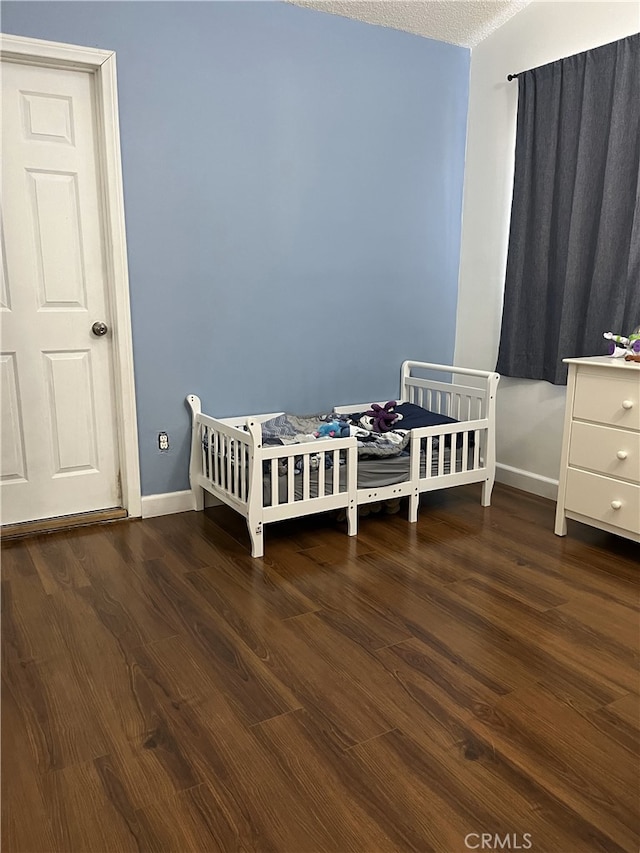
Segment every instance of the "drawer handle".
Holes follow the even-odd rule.
[[[629,400],[624,400],[622,403],[622,408],[626,410],[629,410],[633,408],[633,401]]]
[[[628,456],[628,452],[624,450],[619,450],[616,455],[619,460],[625,460]]]
[[[612,502],[611,500],[611,505],[612,509],[617,510],[619,510],[622,506],[622,502],[618,500],[613,500]]]

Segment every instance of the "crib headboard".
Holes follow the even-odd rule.
[[[482,419],[493,413],[497,386],[500,377],[498,373],[465,368],[412,361],[404,361],[401,368],[400,397],[403,401],[415,403],[430,411],[463,421]],[[471,377],[476,384],[472,385],[464,384],[466,377]]]

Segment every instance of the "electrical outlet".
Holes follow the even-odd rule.
[[[169,447],[169,438],[167,432],[160,432],[158,435],[158,446],[160,451],[168,451]]]

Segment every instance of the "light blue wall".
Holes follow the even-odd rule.
[[[273,410],[315,411],[341,403],[391,397],[397,393],[400,361],[411,358],[451,363],[454,343],[470,51],[408,34],[284,4],[253,2],[10,2],[2,5],[2,31],[117,51],[121,130],[143,495],[187,488],[189,421],[183,398],[189,391],[202,396],[204,411],[221,416]],[[157,452],[157,433],[166,429],[173,445],[167,454]]]

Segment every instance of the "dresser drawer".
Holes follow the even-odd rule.
[[[565,509],[640,535],[640,486],[591,473],[570,468],[567,472],[567,483]],[[619,503],[618,509],[613,507]]]
[[[573,418],[624,427],[640,431],[640,367],[636,375],[620,377],[612,376],[612,371],[596,373],[579,371],[577,375],[573,411]]]
[[[574,421],[571,426],[571,433],[569,453],[569,466],[584,468],[613,477],[640,483],[640,433],[616,428]]]

